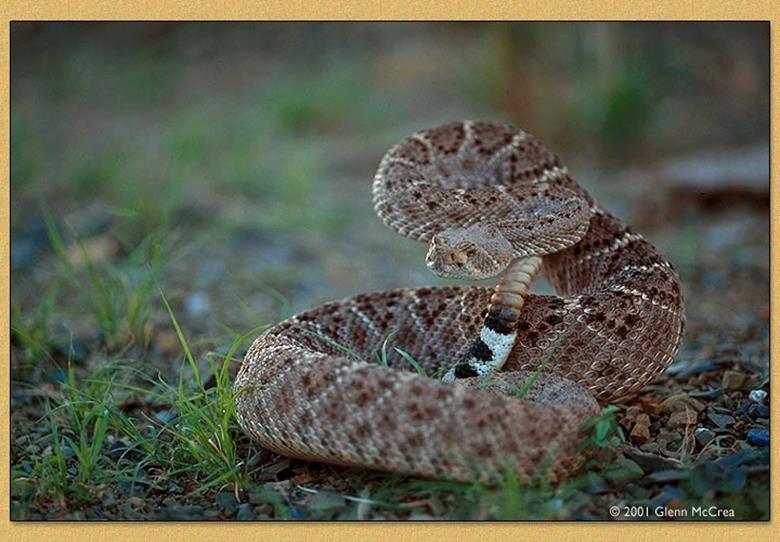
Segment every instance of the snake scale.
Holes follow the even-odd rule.
[[[427,266],[442,276],[479,279],[504,273],[495,288],[447,286],[392,290],[358,295],[309,310],[270,327],[251,344],[236,380],[236,409],[240,426],[263,447],[293,458],[450,480],[496,482],[512,471],[525,483],[542,469],[551,480],[561,480],[584,461],[578,450],[584,423],[599,412],[599,405],[628,398],[659,375],[674,359],[682,337],[684,316],[678,275],[670,263],[644,238],[597,205],[551,151],[525,132],[498,123],[463,121],[423,130],[404,139],[389,150],[380,163],[373,185],[373,207],[386,225],[403,236],[429,244]],[[535,272],[542,270],[559,296],[528,294]],[[419,362],[427,375],[415,371],[408,355]]]

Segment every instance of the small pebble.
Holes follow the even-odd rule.
[[[208,294],[202,291],[196,291],[187,296],[184,303],[185,310],[188,316],[195,318],[205,315],[208,311],[210,306]]]
[[[658,444],[652,441],[647,443],[640,446],[640,450],[647,453],[653,454],[657,452],[658,450]]]
[[[748,413],[751,417],[756,418],[768,418],[770,413],[769,409],[766,405],[754,403],[748,408]]]
[[[161,410],[155,414],[155,418],[159,421],[164,424],[168,423],[176,417],[175,413],[169,410]]]
[[[50,373],[50,378],[55,382],[63,383],[67,381],[67,376],[68,378],[67,372],[60,369],[56,369]]]
[[[97,509],[90,509],[86,511],[86,519],[91,520],[98,520],[103,518],[105,513],[101,510]]]
[[[714,432],[707,428],[703,427],[699,427],[694,431],[694,435],[697,441],[703,446],[710,442],[716,436]]]
[[[764,429],[751,429],[747,435],[747,441],[754,446],[765,447],[769,445],[769,432]]]
[[[216,495],[216,502],[219,507],[229,513],[233,513],[237,507],[238,503],[236,499],[234,494],[229,492],[223,492]]]
[[[719,427],[725,427],[733,425],[735,421],[733,417],[728,415],[720,414],[714,412],[710,412],[706,415],[713,423]]]
[[[243,503],[239,505],[238,510],[236,517],[238,520],[247,521],[255,520],[255,516],[251,506],[249,503]]]
[[[756,389],[749,392],[749,399],[757,403],[762,403],[767,396],[767,392],[760,389]]]
[[[715,398],[723,395],[724,391],[722,388],[710,388],[706,390],[695,390],[690,392],[689,395],[691,397],[707,399]]]
[[[667,425],[671,428],[682,427],[694,424],[697,420],[697,416],[695,411],[689,410],[683,410],[681,411],[675,411],[670,417]]]
[[[640,445],[646,443],[650,441],[651,437],[648,426],[643,424],[636,424],[633,428],[629,436],[632,443]]]
[[[724,372],[722,382],[722,388],[733,390],[742,388],[745,382],[748,375],[737,371],[733,371],[729,370]]]
[[[299,508],[295,507],[291,507],[287,509],[292,519],[305,519],[306,515],[305,511]]]
[[[107,450],[106,455],[112,458],[117,459],[119,458],[129,450],[128,445],[121,441],[114,441]]]
[[[669,412],[682,411],[688,409],[697,412],[703,411],[706,405],[702,402],[694,398],[687,394],[681,393],[666,398],[659,406],[659,410],[663,412]]]

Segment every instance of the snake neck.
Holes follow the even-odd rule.
[[[479,337],[473,342],[463,359],[445,375],[444,381],[451,381],[455,379],[487,374],[501,369],[513,347],[517,336],[517,324],[531,284],[542,267],[542,257],[534,256],[528,258],[516,259],[510,264],[496,286],[491,298],[485,319],[480,329]]]

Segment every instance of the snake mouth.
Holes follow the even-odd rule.
[[[510,263],[513,258],[513,249],[500,230],[490,225],[477,224],[465,227],[452,227],[436,233],[430,238],[430,243],[426,258],[426,264],[436,275],[447,278],[470,280],[479,280],[493,277],[501,273]]]
[[[498,261],[492,266],[478,265],[473,261],[471,256],[462,251],[446,252],[442,252],[431,246],[426,256],[426,266],[436,275],[443,278],[467,280],[479,280],[486,279],[497,276],[505,269],[506,265],[501,265]]]

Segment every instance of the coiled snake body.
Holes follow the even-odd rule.
[[[604,210],[573,180],[556,156],[528,134],[501,124],[465,121],[418,132],[391,148],[380,163],[373,187],[375,209],[385,224],[404,236],[431,244],[426,263],[433,271],[446,276],[483,278],[505,271],[495,290],[477,287],[438,287],[394,290],[360,295],[314,308],[271,327],[252,343],[237,377],[237,415],[241,427],[263,446],[290,457],[442,479],[496,481],[512,470],[525,482],[541,469],[554,481],[574,471],[583,459],[576,451],[583,423],[599,411],[598,404],[629,397],[662,372],[673,361],[683,334],[684,317],[678,277],[670,263],[646,240]],[[560,297],[527,294],[527,288],[540,266]],[[412,355],[429,375],[444,376],[443,380],[417,375],[404,353]]]

